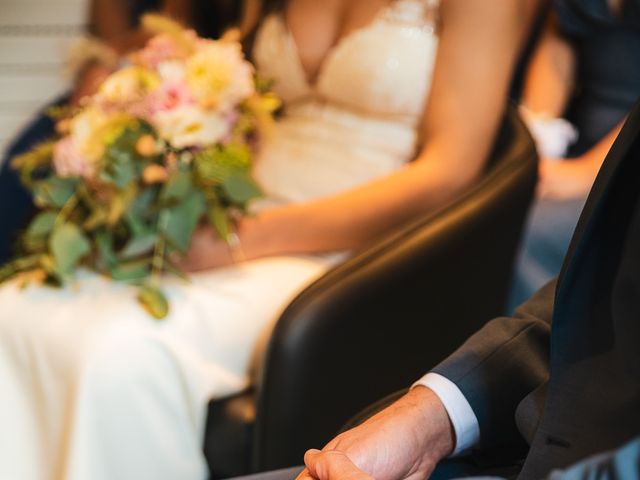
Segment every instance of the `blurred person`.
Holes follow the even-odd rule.
[[[600,166],[624,119],[640,93],[640,0],[553,0],[553,6],[528,69],[522,101],[524,117],[535,137],[541,154],[540,179],[537,200],[532,209],[516,265],[515,277],[508,311],[512,310],[558,273],[580,212]]]
[[[294,0],[261,4],[248,0],[240,26],[260,73],[275,80],[275,89],[284,102],[284,112],[258,156],[254,173],[268,198],[255,215],[237,221],[238,243],[231,247],[209,230],[197,231],[183,265],[194,273],[190,284],[167,281],[165,287],[173,308],[167,319],[157,323],[140,310],[129,289],[83,273],[75,286],[61,291],[35,287],[19,292],[14,284],[0,287],[0,371],[3,393],[0,399],[0,422],[12,436],[0,435],[0,477],[28,479],[191,479],[208,477],[202,447],[207,404],[212,399],[237,392],[250,385],[250,361],[261,337],[267,337],[280,312],[300,290],[345,256],[329,254],[357,250],[397,227],[453,199],[480,176],[504,111],[512,70],[537,2],[526,0],[445,0],[440,7],[435,0]]]

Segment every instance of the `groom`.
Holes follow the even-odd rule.
[[[434,478],[479,474],[519,475],[520,479],[640,478],[640,103],[637,104],[605,161],[582,214],[558,281],[548,285],[518,309],[514,317],[494,319],[420,381],[401,399],[357,427],[338,436],[321,451],[311,450],[305,456],[306,469],[298,478],[328,480],[403,479],[422,480],[434,472]],[[267,474],[276,478],[293,478],[291,471]],[[442,461],[445,457],[467,452],[471,455]],[[508,455],[523,447],[522,456]]]

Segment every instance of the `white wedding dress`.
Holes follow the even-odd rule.
[[[251,361],[260,337],[266,338],[279,314],[300,290],[324,273],[336,260],[333,255],[271,257],[194,275],[190,284],[168,278],[164,287],[171,301],[171,314],[163,321],[152,320],[136,303],[134,290],[82,271],[75,283],[62,290],[31,286],[21,292],[14,283],[0,287],[0,480],[191,480],[207,478],[207,466],[201,453],[208,400],[240,391],[249,385]],[[255,59],[260,72],[277,80],[276,91],[284,100],[286,112],[259,156],[255,173],[273,203],[301,202],[339,192],[393,172],[415,156],[419,124],[429,86],[437,45],[433,21],[434,0],[397,0],[382,10],[373,23],[348,35],[328,54],[313,86],[306,80],[294,43],[281,16],[273,15],[264,20],[256,38]]]

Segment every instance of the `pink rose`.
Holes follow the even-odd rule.
[[[90,161],[81,155],[75,143],[71,137],[64,137],[56,143],[54,148],[53,161],[56,172],[60,177],[79,176],[89,178],[94,175],[94,167]]]

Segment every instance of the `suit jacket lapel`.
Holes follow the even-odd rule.
[[[603,204],[602,200],[609,188],[621,163],[627,159],[629,150],[633,144],[640,136],[640,100],[634,107],[630,115],[604,161],[592,188],[582,212],[564,261],[559,277],[556,295],[556,305],[567,285],[571,283],[573,270],[572,265],[579,260],[581,249],[589,240],[590,234],[590,226],[596,221]]]

